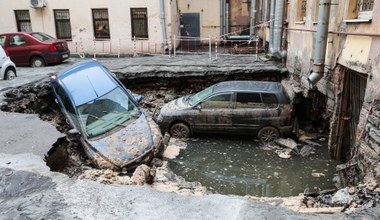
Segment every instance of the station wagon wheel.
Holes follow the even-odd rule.
[[[190,135],[190,130],[188,126],[183,123],[175,123],[170,129],[170,133],[171,137],[178,138],[188,138]]]
[[[31,66],[34,67],[43,67],[45,66],[45,62],[42,57],[36,56],[32,58],[30,62]]]
[[[10,80],[15,78],[16,77],[16,73],[14,69],[10,67],[8,67],[5,72],[5,73],[4,79],[6,80]]]
[[[272,142],[273,141],[279,137],[279,132],[276,128],[268,126],[267,127],[263,127],[258,133],[258,135],[257,135],[259,140],[264,143]]]

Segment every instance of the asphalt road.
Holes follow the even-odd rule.
[[[274,205],[253,201],[243,197],[221,195],[191,196],[183,196],[173,193],[159,192],[147,186],[105,185],[89,180],[70,178],[63,174],[50,171],[43,160],[44,156],[58,138],[62,136],[53,125],[40,120],[37,115],[32,115],[0,112],[0,219],[230,219],[333,219],[344,218],[351,219],[348,215],[341,213],[330,215],[305,215]],[[230,70],[234,68],[253,68],[242,64],[249,61],[244,60],[216,61],[222,62],[221,67],[210,61],[198,58],[189,61],[173,58],[154,58],[129,58],[100,60],[110,69],[132,73],[134,68],[139,72],[148,70],[148,65],[152,69],[178,69],[196,66],[201,72],[211,68]],[[0,92],[5,92],[9,88],[40,80],[48,80],[50,75],[80,59],[71,59],[66,64],[42,68],[30,68],[26,67],[18,68],[19,77],[11,81],[0,81]],[[355,215],[361,219],[378,219],[380,212],[376,209],[371,209]],[[171,68],[169,64],[165,66],[171,60],[173,64]],[[128,68],[128,64],[135,65]]]

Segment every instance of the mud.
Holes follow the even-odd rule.
[[[121,173],[110,170],[97,170],[89,158],[87,158],[79,144],[64,137],[57,140],[47,154],[45,161],[52,171],[58,171],[71,177],[88,179],[107,184],[136,185],[149,184],[158,191],[174,192],[184,195],[205,195],[211,193],[198,182],[188,182],[183,178],[173,173],[168,167],[167,160],[175,157],[181,149],[186,148],[186,143],[175,139],[171,140],[164,154],[164,160],[153,160],[149,165],[142,165],[127,173]],[[41,119],[50,122],[62,133],[66,134],[70,128],[58,106],[54,101],[49,82],[43,81],[16,88],[5,93],[5,103],[1,105],[1,110],[11,112],[38,114]],[[165,79],[149,78],[132,80],[122,79],[128,88],[133,92],[144,96],[141,105],[148,114],[152,114],[155,109],[160,107],[165,103],[182,95],[198,91],[218,81],[232,79],[227,77],[216,77],[200,80],[196,77],[191,78],[170,80]],[[295,198],[282,199],[275,204],[287,207],[294,207],[292,209],[343,206],[342,210],[350,210],[358,208],[373,207],[377,205],[380,199],[378,186],[368,191],[369,186],[364,185],[351,188],[351,201],[344,204],[333,202],[332,198],[335,192],[323,192],[301,195]],[[322,133],[327,133],[328,116],[324,117],[308,118],[313,114],[309,112],[305,114],[300,114],[300,125],[304,130]],[[297,104],[296,111],[304,112],[305,108],[310,110],[321,108],[311,104],[312,100],[303,100]],[[309,109],[301,103],[307,103],[313,107]]]

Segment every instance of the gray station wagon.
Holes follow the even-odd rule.
[[[187,138],[194,133],[228,133],[250,135],[256,137],[263,142],[268,142],[272,141],[280,136],[285,136],[290,135],[293,127],[293,108],[288,95],[280,82],[248,81],[224,81],[211,86],[195,94],[187,95],[166,103],[159,111],[155,111],[153,115],[154,119],[159,125],[162,132],[168,131],[172,137],[179,138]]]

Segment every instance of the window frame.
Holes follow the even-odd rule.
[[[202,109],[232,109],[233,107],[232,99],[233,97],[233,93],[231,92],[226,92],[222,93],[214,94],[207,98],[202,101],[201,101],[200,105]],[[223,97],[221,96],[229,96],[229,100],[215,100],[215,98],[219,97]]]
[[[374,4],[374,0],[360,0],[358,2],[358,19],[372,19],[373,8]],[[368,2],[366,3],[368,3],[372,6],[370,10],[363,9],[363,3],[366,1]]]
[[[70,40],[72,39],[71,24],[70,17],[70,13],[69,9],[55,9],[53,10],[55,26],[56,31],[56,35],[57,39],[61,39]],[[61,34],[62,30],[60,28],[60,24],[68,25],[68,31],[67,36],[62,36]],[[57,13],[65,13],[63,12],[67,12],[68,18],[57,18]],[[64,31],[63,31],[63,32],[67,33]]]
[[[148,9],[146,8],[130,8],[131,24],[131,36],[133,40],[135,37],[139,39],[149,39],[148,16]],[[141,29],[141,25],[144,30],[140,31],[145,33],[135,33],[137,32],[137,28],[140,27]],[[140,25],[136,25],[137,22],[141,22],[144,24]],[[145,11],[145,15],[144,13]]]
[[[30,14],[29,10],[14,10],[15,16],[17,27],[17,31],[20,32],[32,32],[32,26]],[[21,14],[18,13],[25,13],[26,17],[29,17],[25,19],[23,18],[21,18]],[[26,27],[21,24],[23,23],[28,24],[26,29],[23,29]]]
[[[93,9],[92,10],[92,15],[93,25],[94,35],[95,39],[110,39],[110,31],[109,16],[108,9],[106,8],[95,8]],[[101,16],[105,15],[106,13],[106,18],[104,18]],[[100,18],[97,18],[97,16],[100,16]]]
[[[247,108],[252,109],[260,109],[264,108],[264,105],[262,97],[260,92],[238,91],[240,92],[236,92],[235,103],[235,108],[238,109],[245,109]],[[241,95],[244,100],[245,98],[245,102],[241,102],[239,99],[239,95],[240,97]],[[246,100],[251,99],[249,102]]]

